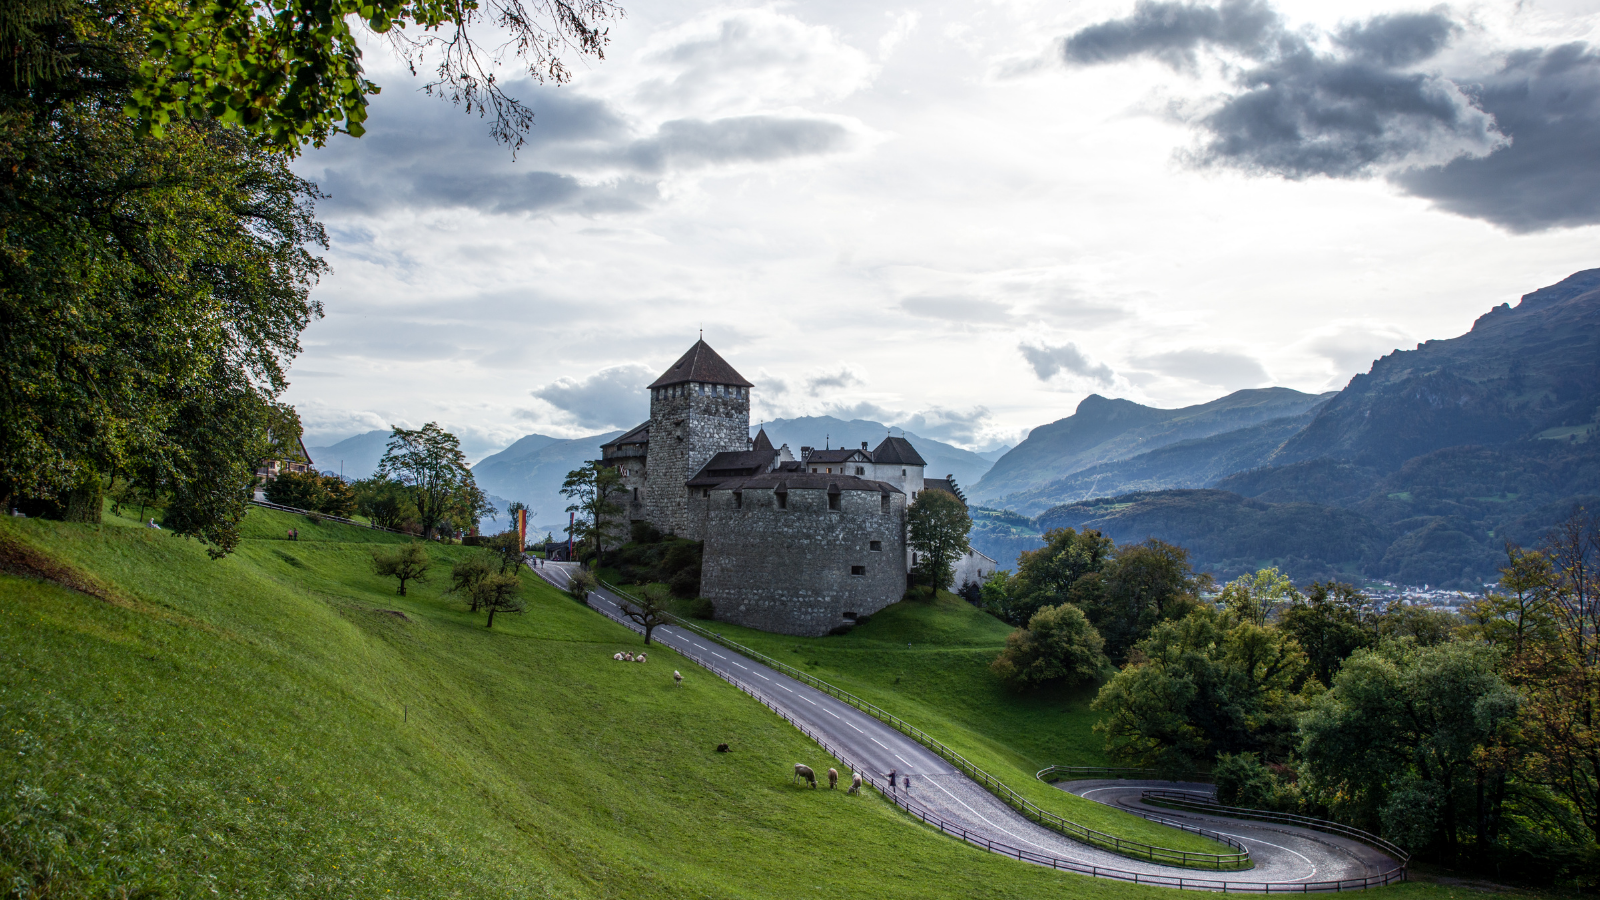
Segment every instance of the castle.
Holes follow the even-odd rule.
[[[786,445],[775,449],[764,430],[750,438],[750,384],[701,339],[650,386],[650,420],[602,446],[602,464],[618,469],[626,493],[621,502],[628,522],[646,521],[661,531],[703,542],[701,595],[712,601],[716,619],[787,634],[822,635],[901,599],[916,556],[907,549],[906,511],[922,490],[941,489],[962,497],[952,480],[924,478],[925,461],[905,438],[888,437],[874,449],[801,449],[797,459]],[[958,562],[956,582],[980,581],[994,570],[994,561],[974,551]]]

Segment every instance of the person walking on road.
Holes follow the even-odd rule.
[[[892,791],[896,786],[897,770],[891,770],[888,776],[889,785]]]

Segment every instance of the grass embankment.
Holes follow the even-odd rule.
[[[1104,754],[1102,737],[1091,730],[1098,715],[1090,710],[1096,687],[1018,693],[1007,688],[988,670],[1012,628],[952,594],[943,591],[932,601],[920,587],[907,599],[887,607],[847,634],[800,639],[722,623],[700,623],[727,637],[845,689],[919,727],[1040,806],[1090,828],[1174,849],[1216,853],[1234,852],[1217,842],[1163,826],[1066,793],[1036,780],[1035,773],[1049,765],[1111,765]]]
[[[449,564],[473,548],[432,546],[433,577],[402,598],[369,571],[368,553],[398,536],[252,510],[237,553],[213,562],[194,541],[144,529],[2,519],[0,541],[10,568],[49,566],[99,597],[14,573],[0,576],[0,884],[20,896],[280,896],[318,894],[358,897],[1023,897],[1152,896],[1151,889],[1066,876],[977,851],[931,831],[878,798],[791,786],[791,764],[829,762],[817,746],[736,690],[659,646],[645,665],[613,662],[614,651],[640,648],[640,639],[524,574],[528,614],[498,617],[493,632],[444,591]]]

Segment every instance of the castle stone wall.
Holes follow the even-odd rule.
[[[706,521],[702,570],[702,596],[712,601],[716,619],[774,632],[810,636],[823,635],[846,621],[843,614],[869,615],[901,599],[906,588],[905,555],[905,496],[891,493],[888,513],[883,512],[879,492],[845,491],[840,496],[840,510],[830,510],[825,490],[789,490],[786,509],[779,509],[772,490],[742,490],[740,508],[735,508],[734,491],[713,489],[703,501]],[[864,566],[864,575],[851,575],[852,566]],[[878,541],[882,550],[870,550],[871,541]]]
[[[683,384],[653,392],[651,404],[650,439],[646,469],[647,483],[641,492],[646,518],[662,532],[699,539],[697,520],[689,515],[687,483],[715,453],[749,449],[749,398],[710,394],[712,386]]]

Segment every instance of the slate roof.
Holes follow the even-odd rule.
[[[872,459],[875,463],[886,464],[925,466],[927,464],[906,438],[886,437],[886,438],[877,448],[872,451]]]
[[[691,487],[714,487],[730,478],[754,475],[765,472],[770,469],[778,451],[769,450],[726,451],[715,454],[687,484]]]
[[[827,463],[841,463],[856,460],[869,462],[874,461],[866,452],[858,449],[847,449],[815,450],[814,448],[806,460],[808,464]]]
[[[753,387],[752,383],[746,380],[740,375],[701,338],[671,367],[648,387],[652,389],[690,382],[729,385],[744,387]]]
[[[887,483],[846,475],[819,473],[781,471],[725,480],[714,486],[718,490],[824,490],[829,492],[858,491],[885,494],[898,494],[904,492]]]
[[[647,421],[609,442],[601,445],[602,449],[627,444],[639,444],[648,443],[649,437],[649,422]]]
[[[944,491],[953,495],[961,502],[963,506],[967,506],[966,499],[952,478],[944,479],[924,479],[924,490],[934,489]]]
[[[762,427],[754,439],[751,450],[764,451],[771,451],[775,449]]]

